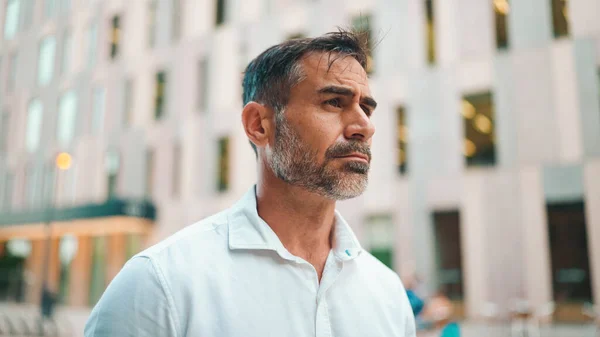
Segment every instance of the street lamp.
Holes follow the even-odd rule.
[[[46,230],[47,234],[46,241],[46,253],[44,259],[42,279],[41,308],[42,319],[40,323],[41,332],[43,333],[43,317],[51,317],[54,305],[56,301],[56,295],[52,293],[48,287],[49,260],[51,252],[52,230],[51,226],[52,220],[52,214],[54,206],[54,200],[56,196],[56,187],[58,183],[58,175],[60,171],[66,171],[72,166],[72,156],[66,152],[60,152],[55,156],[53,165],[57,170],[54,174],[54,183],[49,187],[50,191],[48,192],[49,198],[47,209]]]

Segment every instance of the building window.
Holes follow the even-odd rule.
[[[65,31],[63,35],[63,43],[62,48],[61,59],[60,70],[62,74],[68,74],[70,71],[72,51],[72,35],[70,31]]]
[[[48,36],[42,40],[39,51],[38,66],[38,85],[43,86],[49,84],[53,77],[55,57],[56,45],[56,40],[54,36]]]
[[[592,302],[592,295],[587,228],[585,216],[585,206],[583,201],[556,203],[547,205],[547,215],[552,277],[553,298],[557,305],[555,319],[559,321],[572,321],[581,318],[581,305],[585,302]]]
[[[123,106],[123,119],[124,125],[131,125],[133,117],[134,88],[133,79],[129,78],[125,80],[123,95],[124,93]]]
[[[10,55],[9,62],[9,72],[7,82],[7,91],[11,91],[14,90],[16,83],[17,76],[18,62],[18,56],[17,52],[15,52]]]
[[[44,0],[44,14],[46,18],[50,18],[54,16],[56,12],[56,7],[57,9],[56,2],[58,0]]]
[[[488,92],[463,97],[462,105],[462,112],[465,131],[464,150],[464,154],[466,158],[467,166],[482,166],[495,165],[496,161],[495,138],[495,115],[492,94]]]
[[[569,35],[569,30],[568,17],[569,19],[568,10],[568,0],[550,0],[551,2],[552,13],[553,31],[555,38],[565,37]]]
[[[180,193],[181,183],[181,177],[182,171],[181,173],[182,164],[181,166],[182,156],[182,151],[180,143],[176,143],[173,149],[172,182],[172,196],[175,198],[179,197]]]
[[[464,295],[463,290],[463,279],[461,233],[460,226],[460,216],[458,211],[445,211],[443,212],[434,212],[433,217],[437,266],[439,287],[445,295],[454,300],[462,300]]]
[[[26,196],[27,206],[32,209],[40,208],[43,200],[45,187],[43,183],[43,168],[34,166],[30,166],[26,171]]]
[[[57,137],[59,145],[62,147],[67,147],[71,142],[74,136],[76,119],[77,117],[77,97],[74,90],[70,90],[62,95],[59,100]]]
[[[371,15],[361,15],[353,18],[352,23],[353,30],[359,33],[361,37],[367,41],[367,68],[366,70],[369,74],[373,72],[373,58],[372,54],[373,44],[372,40],[373,40],[372,30],[371,23]]]
[[[0,196],[0,210],[5,211],[10,211],[12,207],[13,194],[14,182],[14,176],[12,173],[8,172],[4,175],[4,179]]]
[[[208,93],[209,77],[208,56],[204,56],[198,63],[197,69],[197,98],[196,100],[197,110],[205,112],[208,110],[207,103],[208,99]]]
[[[153,195],[154,189],[154,170],[155,170],[154,166],[155,162],[154,157],[155,157],[154,150],[148,149],[146,152],[145,161],[146,179],[146,183],[145,185],[146,189],[145,193],[148,198],[151,199]]]
[[[171,30],[172,38],[175,42],[179,40],[181,36],[181,31],[183,22],[182,13],[183,13],[182,8],[182,0],[172,0],[172,7]]]
[[[93,306],[97,303],[105,289],[106,265],[107,267],[106,258],[106,237],[104,236],[93,237],[92,260],[89,294],[89,305]]]
[[[156,38],[157,22],[156,23],[157,9],[158,4],[157,0],[150,0],[148,10],[148,43],[151,48],[155,46],[156,42]]]
[[[224,23],[225,21],[226,12],[225,5],[226,7],[225,0],[216,0],[216,25],[218,26]]]
[[[406,120],[406,110],[403,106],[399,106],[396,111],[397,115],[397,136],[398,152],[397,163],[398,169],[401,174],[405,174],[407,171],[407,155],[408,133],[408,128]]]
[[[218,178],[217,191],[222,192],[227,191],[229,187],[229,150],[230,141],[229,143],[229,137],[223,137],[218,140]]]
[[[507,16],[510,11],[510,6],[508,0],[493,0],[493,6],[495,18],[496,41],[496,45],[498,49],[504,49],[508,48],[508,41]]]
[[[107,194],[109,199],[113,198],[117,195],[118,189],[118,179],[120,168],[120,156],[118,151],[114,150],[108,150],[105,156],[105,168],[107,176]]]
[[[61,0],[60,8],[61,12],[66,13],[67,13],[70,11],[71,7],[71,0]]]
[[[428,64],[433,65],[436,61],[435,21],[433,0],[425,0],[425,6],[426,18],[425,29],[427,41],[426,42],[426,52]]]
[[[87,30],[87,65],[89,69],[94,66],[96,62],[97,43],[98,27],[96,22],[90,24]]]
[[[106,91],[104,87],[97,87],[92,90],[92,134],[98,134],[102,132],[104,128],[105,116],[105,101]]]
[[[118,15],[114,15],[111,21],[111,40],[110,59],[114,59],[118,56],[119,50],[120,34],[121,30],[120,25],[120,16]]]
[[[32,153],[37,151],[39,146],[41,136],[43,116],[43,107],[42,103],[39,99],[35,98],[30,101],[28,108],[28,112],[26,132],[26,139],[25,146],[28,152]]]
[[[377,214],[368,216],[366,220],[367,228],[367,240],[370,253],[391,269],[393,268],[394,236],[394,224],[392,216],[389,214]]]
[[[154,114],[155,120],[159,120],[163,117],[165,113],[166,95],[166,91],[167,79],[166,72],[160,71],[156,74],[155,93],[155,105]]]
[[[9,122],[10,124],[10,115],[8,111],[3,111],[1,115],[0,116],[0,153],[8,153],[8,149],[10,128]]]
[[[18,31],[19,23],[20,10],[21,0],[8,0],[6,4],[6,8],[4,26],[4,39],[9,40],[13,39],[17,32]]]
[[[21,30],[25,30],[30,28],[33,21],[33,17],[35,4],[35,0],[20,0],[23,1],[23,13],[21,23]]]

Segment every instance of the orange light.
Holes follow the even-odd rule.
[[[61,170],[68,170],[71,166],[72,162],[72,158],[71,155],[65,152],[62,152],[57,155],[55,162],[57,168]]]

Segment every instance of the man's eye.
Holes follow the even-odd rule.
[[[336,98],[328,100],[325,103],[332,106],[337,108],[341,107],[341,102],[339,98]]]
[[[367,116],[371,116],[372,114],[372,112],[369,107],[365,106],[366,105],[361,105],[362,110],[364,111]]]

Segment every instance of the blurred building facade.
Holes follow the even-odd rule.
[[[3,0],[0,7],[2,38],[0,49],[0,218],[10,219],[47,209],[68,210],[108,204],[112,200],[144,200],[157,208],[156,218],[122,212],[92,219],[84,217],[54,222],[49,262],[49,284],[68,306],[91,306],[131,254],[204,217],[229,206],[251,186],[256,178],[254,154],[241,127],[241,73],[248,62],[267,47],[292,37],[319,35],[340,26],[352,26],[372,36],[371,88],[379,104],[373,119],[377,129],[372,148],[373,160],[368,191],[361,197],[338,205],[366,248],[402,275],[415,273],[424,280],[430,293],[439,288],[453,298],[467,317],[478,317],[492,302],[505,313],[512,299],[523,298],[536,308],[550,301],[558,302],[557,320],[579,320],[583,302],[600,302],[600,79],[600,3],[596,0],[367,0],[103,0]],[[0,226],[0,241],[27,239],[33,245],[21,263],[27,281],[18,286],[4,280],[8,300],[39,301],[47,231],[43,224],[5,220]],[[59,267],[60,237],[71,232],[78,238],[78,252],[68,266]],[[74,160],[68,170],[57,170],[53,161],[59,151],[69,153]],[[7,246],[0,253],[7,259],[14,257]],[[14,287],[20,288],[23,296],[14,296]]]

